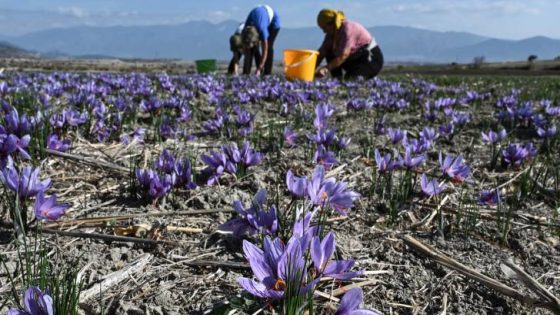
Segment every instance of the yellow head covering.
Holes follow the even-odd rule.
[[[317,18],[317,22],[320,26],[322,25],[331,24],[331,23],[335,25],[336,30],[339,30],[341,28],[342,24],[346,17],[342,11],[335,10],[331,9],[324,9],[322,10],[321,10]]]

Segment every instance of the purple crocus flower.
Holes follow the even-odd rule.
[[[174,168],[175,173],[177,178],[175,185],[180,186],[186,189],[193,190],[198,186],[192,180],[192,168],[190,160],[186,159],[185,160],[176,162]]]
[[[466,180],[470,175],[470,167],[463,163],[463,158],[461,155],[454,157],[450,155],[446,155],[444,160],[441,151],[439,154],[439,161],[441,169],[444,175],[448,175],[455,182],[462,182]]]
[[[16,109],[14,107],[10,112],[6,114],[4,118],[6,130],[10,133],[14,134],[19,137],[23,137],[25,135],[30,133],[33,129],[36,121],[32,118],[30,118],[25,114],[20,117]]]
[[[530,157],[536,157],[538,154],[538,150],[532,142],[527,142],[529,143],[525,144],[524,148],[527,150],[529,158]]]
[[[324,129],[317,129],[315,134],[313,135],[307,135],[308,139],[314,142],[318,145],[322,145],[329,146],[334,142],[336,137],[335,130],[322,128]]]
[[[406,148],[411,148],[411,152],[415,154],[421,154],[429,150],[433,144],[433,142],[425,139],[424,138],[416,139],[407,139],[405,138],[403,142],[403,146],[406,150]]]
[[[401,164],[405,167],[409,169],[413,169],[417,167],[425,160],[425,156],[424,155],[416,156],[412,157],[412,148],[408,146],[405,150],[405,154],[403,159],[402,160]]]
[[[337,140],[336,145],[338,148],[338,149],[342,150],[347,148],[351,141],[351,138],[343,137],[335,139]]]
[[[397,144],[401,142],[402,141],[406,141],[406,134],[407,134],[406,130],[397,129],[389,128],[387,131],[387,135],[393,144]]]
[[[34,210],[35,215],[37,219],[42,220],[49,220],[53,221],[58,220],[61,216],[65,214],[65,210],[70,206],[67,204],[57,204],[56,194],[54,194],[49,198],[45,199],[44,192],[40,191],[37,195]]]
[[[455,124],[452,122],[450,122],[439,126],[439,128],[438,129],[440,134],[445,137],[450,137],[454,132],[454,128]]]
[[[286,178],[286,182],[288,189],[292,195],[293,196],[297,198],[303,198],[306,194],[307,196],[307,187],[308,183],[306,177],[296,177],[290,169],[287,173]]]
[[[77,111],[71,108],[63,110],[62,115],[70,126],[76,127],[83,124],[87,121],[88,117],[88,113],[86,112],[80,113]]]
[[[292,130],[285,126],[283,134],[284,139],[284,143],[291,147],[292,147],[297,145],[298,133]]]
[[[201,155],[201,159],[207,166],[203,172],[211,174],[207,181],[207,185],[211,186],[217,183],[222,174],[226,171],[226,166],[232,162],[228,162],[226,155],[220,152],[215,151],[211,151],[208,155],[204,155],[206,154]]]
[[[332,254],[333,256],[336,246],[335,234],[331,231],[321,241],[318,236],[313,237],[311,244],[311,256],[315,269],[320,276],[330,277],[341,280],[348,280],[360,275],[363,274],[363,271],[348,272],[356,262],[353,260],[331,260]]]
[[[346,209],[353,207],[353,202],[360,197],[360,194],[347,190],[347,184],[343,182],[338,182],[333,178],[324,179],[324,167],[320,165],[315,168],[311,181],[308,184],[308,193],[310,198],[314,204],[319,206],[328,205],[332,206],[336,211],[343,215],[346,215]]]
[[[31,139],[29,135],[26,135],[20,138],[16,135],[7,132],[1,124],[0,127],[0,160],[6,160],[7,156],[13,153],[18,152],[22,157],[26,159],[30,159],[30,156],[25,149],[28,146]]]
[[[434,128],[425,127],[419,134],[421,136],[419,137],[428,141],[432,141],[436,139],[438,136],[438,135]]]
[[[335,315],[380,315],[380,313],[374,311],[363,309],[358,309],[363,302],[363,292],[361,288],[353,288],[348,290],[342,298],[339,307],[335,313]]]
[[[155,162],[154,167],[159,170],[167,174],[171,174],[173,173],[175,169],[176,159],[174,155],[168,150],[164,149],[161,153],[157,160]]]
[[[446,189],[446,185],[442,182],[438,184],[438,181],[434,179],[433,180],[429,180],[425,174],[422,174],[420,182],[421,186],[421,189],[425,195],[430,197],[435,196],[439,194]]]
[[[305,269],[305,262],[303,252],[299,238],[292,237],[285,246],[279,238],[272,240],[267,236],[264,241],[264,245],[262,250],[246,240],[243,241],[243,250],[257,281],[247,278],[242,277],[238,278],[238,282],[245,290],[254,295],[261,298],[276,299],[280,299],[284,298],[286,288],[289,286],[297,286],[297,288],[291,288],[292,292],[297,291],[296,294],[301,295],[306,293],[313,288],[320,278],[316,278],[307,283],[307,273]]]
[[[314,154],[314,161],[318,164],[323,166],[326,168],[330,169],[330,168],[338,163],[337,159],[336,161],[335,153],[331,151],[326,150],[326,149],[323,145],[319,145],[316,150]]]
[[[47,137],[47,148],[53,150],[62,152],[66,152],[70,147],[72,141],[68,139],[60,140],[57,134],[52,134]]]
[[[488,133],[481,132],[482,140],[484,143],[491,144],[495,144],[500,142],[505,138],[507,134],[505,129],[503,129],[497,133],[493,131],[489,131]]]
[[[153,178],[150,182],[148,193],[152,199],[158,199],[166,195],[171,189],[174,185],[175,181],[175,174],[169,175],[171,174],[166,174],[162,176],[157,175],[153,177]]]
[[[46,179],[42,181],[38,180],[40,169],[38,168],[32,168],[31,166],[27,166],[22,169],[21,174],[18,174],[17,170],[12,167],[4,169],[0,174],[0,181],[6,185],[9,189],[13,191],[22,199],[35,196],[40,192],[44,191],[50,187],[51,183],[51,179]]]
[[[390,168],[391,154],[388,153],[383,156],[380,153],[377,148],[376,148],[374,152],[374,156],[376,163],[378,172],[380,173],[384,173],[390,170]]]
[[[333,106],[329,104],[320,104],[315,107],[315,112],[316,116],[314,122],[314,127],[317,129],[322,129],[327,127],[327,119],[333,115],[334,111],[334,106]]]
[[[522,146],[519,144],[510,144],[504,149],[502,153],[504,160],[506,163],[514,166],[517,167],[529,156],[529,153],[526,148]]]
[[[556,134],[556,126],[553,126],[546,128],[547,129],[539,127],[537,130],[537,135],[541,138],[551,138],[555,136]]]
[[[30,287],[25,291],[24,296],[24,310],[22,310],[11,308],[8,310],[7,315],[54,315],[53,304],[53,300],[48,289],[42,291],[37,287]]]
[[[263,154],[259,152],[255,152],[254,150],[249,147],[249,142],[245,141],[244,141],[243,145],[240,151],[240,162],[244,164],[245,168],[246,167],[252,166],[260,164],[263,158]]]
[[[126,134],[121,134],[120,138],[119,139],[123,144],[127,145],[131,143],[132,142],[136,142],[141,144],[144,143],[144,138],[146,130],[145,128],[138,128],[133,131],[133,132]]]
[[[267,211],[263,210],[267,196],[267,192],[265,189],[261,189],[256,194],[249,208],[245,209],[242,203],[238,200],[233,203],[233,207],[240,217],[234,218],[223,224],[219,228],[220,231],[227,232],[231,232],[234,236],[240,237],[246,234],[251,234],[260,233],[268,235],[273,235],[277,232],[279,225],[276,208],[273,206]]]
[[[139,182],[141,187],[147,192],[151,198],[155,200],[160,198],[167,194],[171,189],[176,181],[176,177],[175,174],[166,174],[162,176],[158,174],[153,170],[149,169],[145,170],[141,169],[135,169],[135,175]]]
[[[500,198],[498,190],[482,190],[480,193],[480,198],[479,196],[478,202],[479,204],[492,205],[496,205],[500,202]]]

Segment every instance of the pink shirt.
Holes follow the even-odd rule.
[[[340,56],[345,50],[349,49],[351,54],[357,51],[362,46],[370,44],[372,37],[368,30],[360,24],[356,22],[345,20],[337,34],[336,39],[336,46],[333,50],[333,42],[331,37],[326,36],[319,50],[320,54],[325,57],[330,51],[336,56]]]

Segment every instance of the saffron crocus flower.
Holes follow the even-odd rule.
[[[401,164],[405,167],[409,169],[413,169],[417,167],[425,160],[425,156],[422,155],[418,156],[412,156],[412,148],[408,146],[405,150],[405,154],[403,159],[402,160]]]
[[[442,136],[449,137],[454,134],[454,128],[455,124],[452,122],[450,122],[439,126],[439,132]]]
[[[292,130],[287,127],[285,127],[283,132],[284,142],[285,144],[292,147],[297,145],[298,133]]]
[[[444,175],[448,175],[451,178],[456,182],[462,182],[466,180],[470,175],[470,167],[463,163],[463,159],[461,155],[454,157],[450,155],[446,155],[444,160],[440,151],[439,153],[439,161],[441,169]]]
[[[483,190],[480,192],[480,196],[478,200],[479,204],[491,205],[495,205],[499,203],[500,202],[500,198],[498,190]]]
[[[316,133],[313,135],[307,135],[308,139],[314,142],[318,145],[323,145],[328,146],[332,144],[335,140],[336,137],[335,130],[329,129],[317,129]]]
[[[250,293],[260,298],[279,299],[284,298],[288,286],[291,286],[291,291],[299,295],[303,295],[313,288],[315,284],[320,280],[316,278],[307,283],[307,273],[305,269],[305,262],[299,238],[292,237],[285,246],[279,238],[272,240],[267,236],[264,241],[264,245],[262,250],[246,240],[243,241],[243,250],[257,281],[247,278],[242,277],[238,278],[238,283],[246,290]]]
[[[207,181],[207,185],[211,186],[217,183],[222,174],[226,171],[226,167],[229,163],[225,154],[215,151],[211,151],[209,155],[204,155],[206,154],[201,155],[201,160],[208,166],[202,171],[210,175]]]
[[[49,188],[51,184],[51,179],[46,179],[42,181],[39,180],[39,176],[40,168],[32,168],[30,165],[23,168],[20,175],[13,167],[4,169],[0,174],[0,181],[4,183],[9,189],[13,191],[22,199],[35,196],[40,192]]]
[[[264,203],[266,202],[267,192],[265,189],[261,189],[256,194],[249,208],[245,209],[242,203],[238,200],[233,203],[233,207],[240,217],[234,218],[223,224],[219,228],[220,231],[227,232],[231,232],[234,236],[240,237],[245,234],[251,234],[260,233],[268,235],[273,235],[277,232],[279,225],[276,208],[273,206],[267,211],[264,210]]]
[[[529,153],[526,148],[518,144],[510,144],[504,149],[502,153],[504,160],[506,163],[517,167],[518,166],[529,156]]]
[[[286,178],[286,182],[288,189],[292,195],[293,196],[297,198],[301,198],[307,195],[307,178],[305,177],[296,177],[290,169],[287,173]]]
[[[443,191],[445,190],[446,186],[442,181],[442,183],[438,183],[438,181],[434,179],[433,180],[429,180],[425,174],[422,174],[420,182],[421,186],[421,188],[424,194],[430,197],[435,196],[439,194]]]
[[[153,177],[153,178],[150,182],[148,193],[152,199],[158,199],[166,195],[170,191],[174,184],[175,180],[175,174],[171,175],[170,174],[166,174],[161,176],[157,175]]]
[[[353,266],[355,262],[354,260],[331,260],[331,258],[334,253],[336,246],[336,242],[334,234],[331,230],[321,241],[317,235],[312,239],[311,246],[311,257],[315,268],[318,274],[322,276],[343,280],[348,280],[364,273],[363,271],[349,272],[349,271]]]
[[[54,315],[53,304],[53,300],[48,289],[42,292],[38,287],[30,287],[25,291],[24,296],[24,310],[21,310],[12,308],[8,310],[7,315]]]
[[[60,140],[57,134],[52,134],[47,137],[47,148],[53,150],[63,152],[65,152],[70,148],[71,142],[69,139]]]
[[[62,116],[66,118],[65,119],[68,124],[68,125],[73,126],[75,127],[85,123],[86,122],[88,118],[88,114],[87,112],[81,113],[73,109],[66,109],[62,111]]]
[[[484,143],[491,144],[496,144],[500,142],[505,138],[507,134],[505,129],[503,129],[497,133],[493,131],[486,132],[488,133],[481,132],[482,140]]]
[[[351,138],[341,137],[342,138],[337,138],[336,145],[339,148],[337,149],[343,150],[347,148],[351,141]]]
[[[539,127],[537,130],[537,135],[541,138],[551,138],[555,136],[556,134],[556,126],[553,126],[546,128],[547,129]]]
[[[335,313],[335,315],[379,315],[380,313],[374,311],[363,309],[358,309],[363,302],[363,292],[361,288],[353,288],[348,290],[342,298],[339,307]]]
[[[393,144],[397,144],[401,142],[402,141],[406,141],[406,134],[407,134],[406,130],[397,129],[389,128],[387,131],[387,135]]]
[[[29,144],[31,138],[28,134],[20,138],[16,134],[8,133],[4,127],[0,124],[0,159],[5,159],[9,155],[13,153],[17,152],[24,158],[29,160],[30,156],[25,149]]]
[[[240,154],[240,162],[244,164],[245,168],[246,167],[252,166],[260,164],[263,158],[263,154],[259,152],[255,152],[254,150],[249,147],[249,142],[245,141],[241,149]]]
[[[177,181],[174,185],[181,186],[186,189],[193,190],[198,186],[192,180],[192,168],[191,163],[187,158],[183,161],[177,161],[174,167],[175,173],[177,177]]]
[[[377,148],[374,151],[374,156],[376,163],[378,172],[383,173],[384,173],[391,169],[389,169],[391,158],[391,154],[388,153],[382,156],[379,152]]]
[[[336,159],[335,154],[334,152],[326,150],[326,149],[323,145],[319,145],[316,150],[314,154],[314,160],[315,160],[317,164],[322,165],[326,168],[330,169],[332,166],[337,164],[338,162]]]
[[[175,174],[166,174],[162,176],[158,174],[153,170],[149,169],[145,170],[141,169],[135,169],[135,175],[139,182],[141,187],[147,192],[152,199],[157,199],[162,197],[170,191],[176,181],[176,177]]]
[[[333,115],[334,111],[334,107],[329,104],[320,104],[315,107],[315,112],[316,116],[314,122],[314,127],[317,129],[323,129],[327,127],[327,119]]]
[[[158,158],[155,162],[155,168],[167,174],[171,174],[173,173],[175,169],[176,159],[174,155],[169,151],[165,148],[161,153]]]
[[[438,136],[438,135],[435,129],[433,128],[426,127],[419,133],[420,137],[426,140],[431,141],[435,140]]]
[[[403,143],[402,143],[404,148],[411,148],[411,152],[415,154],[421,154],[427,151],[431,148],[433,142],[425,139],[423,138],[419,138],[421,139],[404,139]]]
[[[360,194],[347,190],[347,184],[343,182],[338,182],[333,178],[324,179],[324,168],[320,165],[315,168],[311,181],[308,184],[308,194],[313,203],[320,206],[329,205],[333,207],[338,212],[343,215],[346,215],[346,210],[353,207],[353,202],[360,197]]]
[[[65,214],[65,210],[70,206],[67,204],[57,204],[56,194],[53,194],[50,198],[45,198],[44,193],[42,191],[37,194],[34,210],[35,215],[37,219],[42,220],[49,220],[53,221],[58,220],[61,216]]]

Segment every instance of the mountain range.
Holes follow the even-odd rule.
[[[230,20],[215,24],[205,21],[195,21],[174,25],[97,27],[84,26],[67,28],[56,28],[15,36],[0,35],[0,41],[49,57],[64,56],[78,57],[83,56],[103,56],[119,58],[176,59],[194,60],[199,59],[210,59],[227,60],[232,57],[229,48],[229,38],[239,23]],[[386,61],[391,62],[450,63],[470,63],[476,57],[483,57],[487,61],[504,61],[527,60],[529,55],[534,55],[541,59],[553,59],[560,56],[560,40],[540,36],[519,40],[507,40],[487,37],[464,32],[441,32],[401,26],[375,26],[367,29],[374,35],[384,54]],[[275,58],[281,58],[283,49],[318,49],[324,36],[318,27],[306,28],[282,28],[275,44]]]

